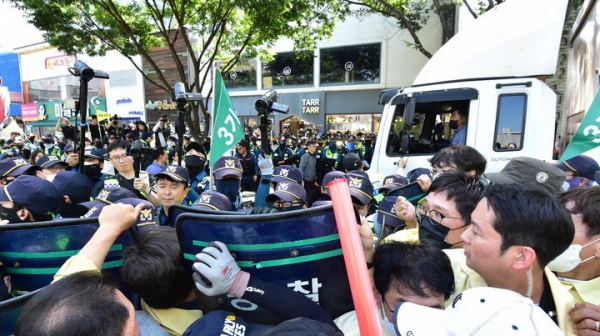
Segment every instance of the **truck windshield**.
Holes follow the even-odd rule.
[[[410,130],[404,131],[404,124],[410,122],[404,119],[404,104],[396,105],[395,109],[394,118],[389,131],[388,145],[386,149],[387,156],[395,156],[415,154],[432,154],[442,149],[451,145],[451,139],[455,134],[455,130],[450,128],[450,122],[452,111],[459,110],[468,116],[470,100],[458,100],[454,101],[442,101],[421,103],[417,102]],[[404,135],[408,135],[409,139],[408,144],[408,148],[402,148],[401,140]]]

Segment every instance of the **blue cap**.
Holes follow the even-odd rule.
[[[93,201],[81,203],[81,205],[91,208],[96,205],[101,204],[111,204],[121,199],[126,198],[137,198],[137,195],[131,191],[127,189],[119,187],[108,189],[106,188],[101,190],[97,197]]]
[[[570,171],[574,172],[576,176],[584,177],[590,180],[595,180],[595,173],[600,170],[599,164],[592,158],[588,156],[583,155],[579,155],[554,165],[563,171]]]
[[[351,197],[359,202],[364,205],[369,204],[373,199],[374,189],[368,177],[362,174],[354,173],[347,173],[346,176],[348,181]]]
[[[302,172],[297,168],[293,166],[287,165],[282,165],[275,168],[273,172],[273,176],[272,181],[277,183],[282,182],[293,182],[301,184],[303,179]]]
[[[37,160],[36,163],[37,166],[43,168],[50,168],[50,167],[55,165],[56,164],[61,164],[65,166],[68,166],[68,164],[57,157],[52,155],[44,155]]]
[[[396,228],[400,226],[406,226],[405,222],[396,215],[394,207],[395,202],[397,198],[396,196],[387,196],[379,203],[377,213],[377,221],[382,225],[390,226]]]
[[[87,158],[90,158],[97,159],[101,161],[105,160],[104,159],[104,156],[106,152],[104,149],[98,149],[94,148],[94,149],[85,150],[84,156]]]
[[[231,202],[228,197],[221,193],[210,191],[201,193],[197,201],[194,205],[196,207],[205,209],[214,210],[230,211],[232,210],[231,206]]]
[[[396,190],[407,184],[408,184],[408,182],[407,178],[401,175],[397,174],[393,174],[385,177],[383,182],[383,186],[379,189],[379,192],[383,194],[387,194],[388,192]]]
[[[174,165],[170,165],[163,167],[159,173],[155,174],[155,178],[158,178],[160,176],[165,176],[172,180],[183,184],[187,186],[190,182],[190,177],[188,172],[186,168],[180,166]]]
[[[231,156],[222,156],[213,166],[213,173],[216,179],[222,179],[228,176],[232,176],[241,180],[243,171],[240,163],[238,158]]]
[[[25,208],[35,214],[42,215],[46,214],[57,205],[60,196],[53,184],[46,180],[30,175],[20,175],[13,181],[0,189],[0,201],[11,201]]]
[[[278,198],[284,201],[289,202],[297,200],[302,200],[306,203],[306,192],[304,188],[300,184],[293,182],[282,182],[278,183],[275,191],[267,196],[266,201],[271,202],[276,201]]]
[[[135,207],[139,204],[145,204],[137,219],[133,226],[136,230],[141,231],[158,225],[155,218],[155,209],[153,205],[148,201],[137,198],[122,198],[113,203],[118,204],[129,204]],[[86,214],[81,217],[85,218],[94,218],[99,216],[103,208],[109,204],[100,202],[93,205],[90,209]]]
[[[324,175],[322,185],[327,195],[330,195],[329,187],[328,186],[329,182],[330,182],[336,179],[342,178],[346,178],[346,176],[343,172],[339,171],[332,171]]]
[[[80,203],[89,201],[91,195],[92,183],[88,177],[80,173],[72,171],[62,171],[57,173],[52,183],[60,195],[68,195],[73,203]]]
[[[6,176],[16,177],[24,174],[31,169],[39,170],[40,168],[30,165],[25,159],[21,158],[7,158],[0,161],[0,177],[8,177]]]

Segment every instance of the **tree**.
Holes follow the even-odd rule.
[[[453,21],[448,19],[449,14],[453,14],[457,5],[464,4],[475,19],[482,13],[505,1],[506,0],[470,0],[471,2],[478,1],[475,8],[466,0],[462,1],[458,0],[431,0],[430,6],[428,0],[343,0],[349,4],[358,5],[365,8],[356,12],[359,16],[371,13],[377,13],[387,17],[395,18],[399,27],[405,30],[410,34],[412,41],[403,41],[409,46],[417,50],[429,59],[433,56],[423,45],[417,33],[423,28],[430,18],[433,11],[442,23],[444,42],[448,40],[455,34],[452,25]]]
[[[279,38],[287,37],[293,40],[297,49],[313,49],[318,38],[331,36],[336,21],[348,14],[348,5],[343,2],[324,0],[104,0],[9,0],[15,5],[25,11],[28,21],[44,32],[44,38],[49,44],[70,55],[84,52],[92,56],[103,55],[110,50],[116,50],[130,60],[149,82],[170,93],[175,83],[168,81],[151,54],[151,48],[162,47],[168,49],[180,81],[185,84],[186,92],[210,92],[201,102],[190,102],[190,108],[186,111],[185,120],[193,137],[200,138],[200,112],[204,115],[205,130],[209,130],[210,118],[207,103],[211,95],[211,65],[220,62],[222,72],[230,71],[243,59],[269,55],[268,51]],[[134,55],[141,55],[144,62],[154,70],[151,77],[133,62]],[[188,70],[186,59],[177,52],[177,45],[183,43],[190,54]]]

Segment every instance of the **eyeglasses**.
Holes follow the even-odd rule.
[[[442,221],[447,218],[452,219],[464,220],[464,218],[456,217],[446,216],[440,213],[439,211],[435,210],[430,210],[423,205],[418,203],[417,207],[417,211],[420,216],[426,215],[430,218],[435,222],[434,224],[442,225]]]
[[[382,301],[386,308],[390,313],[394,314],[394,310],[392,309],[391,308],[387,303],[383,297],[382,295]],[[402,302],[404,301],[399,301]]]
[[[292,207],[303,206],[304,202],[300,200],[288,201],[287,201],[278,200],[271,203],[273,207],[273,208],[286,210],[292,208]]]
[[[131,156],[124,154],[120,156],[114,156],[110,157],[110,160],[113,161],[117,162],[118,161],[124,161]]]

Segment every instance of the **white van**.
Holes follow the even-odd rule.
[[[547,160],[552,158],[555,134],[556,94],[543,81],[544,77],[554,75],[568,0],[521,0],[506,2],[474,21],[472,25],[461,31],[439,50],[424,67],[410,88],[385,90],[380,93],[379,103],[385,105],[371,166],[372,170],[386,175],[396,173],[398,161],[403,157],[408,157],[407,172],[415,168],[430,167],[428,160],[436,152],[449,145],[453,132],[449,126],[450,114],[457,109],[468,114],[466,144],[479,150],[488,160],[487,172],[500,171],[512,157],[526,156]]]

